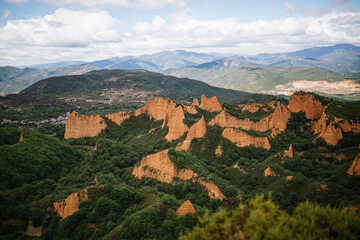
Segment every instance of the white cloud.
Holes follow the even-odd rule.
[[[2,47],[7,46],[21,45],[42,46],[46,47],[55,46],[66,46],[70,47],[79,46],[86,47],[89,43],[98,42],[117,41],[121,38],[119,32],[114,29],[119,23],[119,21],[113,18],[106,11],[94,11],[90,12],[80,11],[73,11],[65,8],[61,8],[56,10],[54,14],[43,16],[45,17],[31,18],[27,20],[18,20],[8,21],[6,25],[0,29],[0,42]]]
[[[153,9],[166,7],[170,6],[181,7],[186,7],[186,0],[95,0],[97,1],[91,0],[41,0],[39,1],[58,6],[64,6],[73,5],[89,7],[113,6],[125,7],[130,8]],[[16,0],[19,1],[21,0]]]
[[[23,4],[28,2],[28,0],[4,0],[7,2],[15,4]]]
[[[173,50],[180,49],[231,54],[256,54],[262,52],[281,52],[298,50],[307,47],[345,43],[360,45],[360,13],[352,12],[333,12],[325,15],[299,18],[290,17],[282,20],[260,21],[245,23],[239,23],[236,18],[220,19],[207,21],[186,17],[172,23],[168,22],[160,16],[155,16],[151,23],[137,22],[131,30],[126,32],[121,32],[118,27],[119,21],[113,18],[105,11],[76,11],[60,8],[53,14],[42,17],[25,20],[8,21],[6,25],[0,29],[0,65],[21,65],[64,60],[84,60],[88,61],[108,58],[116,56],[135,55],[146,53],[152,53],[164,50]]]
[[[11,12],[7,9],[5,9],[2,17],[3,19],[7,19],[9,17],[10,13]]]

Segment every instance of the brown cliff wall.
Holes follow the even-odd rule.
[[[290,103],[289,101],[288,109],[292,112],[298,112],[302,111],[305,112],[305,116],[309,119],[318,119],[321,117],[325,107],[325,105],[323,105],[321,101],[317,100],[313,95],[300,92],[295,92],[290,98]]]
[[[106,117],[112,121],[119,125],[121,125],[123,121],[130,118],[131,117],[131,113],[127,111],[121,111],[116,113],[105,115],[105,117]]]
[[[59,202],[54,202],[53,205],[55,210],[62,218],[66,218],[68,216],[72,215],[75,211],[79,210],[79,206],[81,202],[84,202],[89,200],[88,198],[87,189],[82,190],[82,191],[75,193],[72,194],[64,200]]]
[[[187,136],[185,140],[177,145],[176,150],[183,150],[188,151],[189,148],[191,144],[191,141],[195,138],[202,138],[205,136],[206,130],[206,126],[204,116],[202,116],[202,117],[198,122],[191,126],[187,134]]]
[[[267,178],[267,176],[279,176],[279,174],[271,169],[272,168],[268,167],[264,170],[264,174]]]
[[[323,138],[329,145],[331,145],[335,146],[343,137],[341,129],[336,127],[334,122],[328,120],[326,115],[324,114],[318,121],[314,123],[313,127],[315,134],[319,134],[318,136],[319,138]]]
[[[196,213],[196,212],[192,204],[188,199],[187,201],[186,201],[177,209],[176,214],[177,215],[187,215],[185,214],[190,213],[192,214]]]
[[[291,143],[289,149],[284,151],[284,156],[286,157],[293,158],[293,150],[292,145]]]
[[[188,127],[182,122],[185,118],[182,106],[176,107],[176,103],[169,99],[161,98],[155,98],[147,103],[145,106],[135,111],[135,116],[139,116],[141,114],[145,114],[149,115],[156,120],[164,120],[163,127],[167,126],[169,129],[168,134],[164,137],[169,141],[175,140],[184,135],[184,133],[188,131]]]
[[[174,178],[185,180],[190,180],[194,182],[198,182],[204,186],[208,192],[208,194],[211,199],[215,198],[219,198],[221,200],[226,199],[225,195],[220,191],[216,185],[211,182],[201,180],[197,173],[190,169],[177,169],[176,165],[171,161],[168,155],[168,150],[163,150],[163,151],[153,154],[148,155],[143,158],[139,166],[135,166],[132,173],[137,178],[147,177],[156,179],[161,182],[170,183],[174,182]]]
[[[334,122],[338,123],[343,132],[349,132],[360,133],[360,123],[357,121],[350,120],[346,120],[339,118],[334,117]]]
[[[201,100],[200,108],[201,108],[207,111],[213,112],[217,112],[222,110],[221,104],[219,102],[216,96],[211,97],[213,98],[208,98],[204,95],[202,95]]]
[[[269,150],[271,146],[267,137],[259,137],[251,135],[250,135],[244,131],[232,128],[227,128],[223,130],[222,135],[225,138],[229,140],[235,144],[239,147],[248,147],[246,146],[260,147]]]
[[[350,175],[359,176],[360,174],[360,152],[355,158],[351,166],[348,170],[347,173]]]
[[[282,104],[278,103],[277,107],[275,108],[274,112],[263,118],[258,121],[253,121],[248,118],[243,119],[239,119],[232,115],[228,113],[224,110],[209,122],[210,125],[218,125],[222,127],[232,127],[241,128],[247,130],[252,129],[258,131],[266,131],[273,128],[280,129],[278,130],[282,131],[286,129],[286,125],[289,120],[291,116],[291,112]]]
[[[104,119],[99,115],[88,115],[90,116],[81,115],[75,111],[73,111],[68,117],[68,119],[66,125],[65,134],[64,138],[67,139],[71,138],[94,137],[98,135],[107,126]]]

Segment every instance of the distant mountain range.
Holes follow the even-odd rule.
[[[125,69],[129,70],[140,69],[158,72],[178,77],[200,80],[216,86],[255,92],[259,91],[276,94],[275,87],[282,84],[286,84],[295,80],[320,81],[342,81],[350,78],[342,74],[351,74],[360,72],[360,47],[349,44],[339,44],[334,46],[324,47],[316,47],[288,53],[260,54],[248,57],[240,56],[223,57],[213,54],[187,52],[182,50],[172,51],[165,51],[155,54],[135,56],[119,57],[91,62],[63,62],[35,65],[25,69],[6,67],[0,67],[0,94],[6,94],[20,91],[35,82],[47,77],[65,75],[79,74],[98,69]],[[266,65],[261,71],[254,71],[253,66]],[[261,78],[261,86],[253,87],[260,84],[255,81]],[[235,84],[235,79],[242,79]],[[246,85],[250,80],[251,84]]]

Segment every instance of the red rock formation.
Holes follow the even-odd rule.
[[[350,175],[359,176],[360,174],[360,152],[355,158],[355,159],[352,164],[350,168],[348,169],[347,173]]]
[[[191,141],[195,138],[202,138],[204,137],[206,132],[206,128],[204,116],[202,116],[202,117],[198,122],[191,126],[187,134],[187,136],[185,140],[177,145],[176,150],[183,150],[188,151],[189,148],[191,144]]]
[[[232,128],[227,128],[223,130],[222,135],[225,138],[229,140],[235,144],[239,147],[244,147],[249,146],[265,148],[265,149],[269,150],[271,147],[267,137],[259,137],[251,135],[244,131]]]
[[[178,209],[177,208],[176,215],[186,215],[188,213],[195,214],[196,212],[192,204],[188,199],[187,201],[185,201]]]
[[[126,111],[121,111],[116,113],[105,115],[105,117],[106,117],[112,121],[119,125],[121,125],[123,121],[130,118],[131,114],[130,112]]]
[[[286,176],[286,180],[289,181],[296,179],[292,176]]]
[[[184,180],[190,180],[194,182],[198,182],[205,187],[208,192],[208,194],[211,199],[215,198],[219,198],[221,200],[226,199],[225,195],[221,192],[215,184],[211,182],[201,180],[197,173],[190,169],[177,169],[176,165],[171,161],[168,155],[168,150],[163,150],[163,151],[153,154],[148,155],[142,159],[140,165],[134,167],[132,174],[139,179],[143,177],[154,178],[161,182],[172,183],[174,180],[176,178]]]
[[[24,138],[23,140],[23,135],[21,133],[20,136],[19,142],[23,142]]]
[[[326,115],[324,114],[313,126],[313,128],[315,132],[315,134],[319,134],[318,136],[319,138],[323,138],[329,145],[331,145],[335,146],[343,137],[341,129],[336,127],[334,123],[334,122],[331,121],[327,119]]]
[[[194,98],[192,104],[192,106],[198,106],[199,108],[199,103],[197,98]]]
[[[215,155],[218,156],[222,156],[223,152],[221,146],[219,145],[215,151]]]
[[[64,138],[67,139],[71,138],[94,137],[98,135],[107,126],[104,119],[99,115],[93,115],[87,116],[78,114],[75,110],[69,116],[66,125],[65,134]]]
[[[211,97],[213,98],[208,98],[204,95],[202,95],[201,99],[201,103],[200,108],[201,108],[207,111],[213,112],[217,112],[222,110],[221,104],[219,102],[216,96]]]
[[[305,114],[306,118],[311,119],[316,119],[320,118],[323,112],[325,107],[322,103],[322,102],[316,99],[313,95],[301,92],[295,92],[290,98],[290,103],[289,101],[288,109],[292,112],[298,112],[302,111],[306,113]]]
[[[252,113],[254,113],[260,110],[261,108],[264,111],[270,111],[264,106],[268,106],[274,109],[276,106],[276,105],[275,101],[273,101],[269,103],[265,105],[266,104],[261,104],[257,103],[248,105],[246,105],[240,110],[244,111],[248,111]]]
[[[270,176],[279,176],[279,174],[271,169],[272,168],[268,167],[264,170],[264,173],[265,177]]]
[[[239,171],[245,174],[247,174],[247,173],[243,168],[238,165],[238,163],[237,163],[232,167],[238,169]]]
[[[291,116],[290,111],[282,104],[278,103],[277,107],[275,108],[274,112],[263,118],[258,121],[253,121],[248,118],[243,119],[239,119],[232,115],[228,113],[224,110],[209,122],[210,125],[218,125],[222,127],[233,127],[240,128],[248,130],[252,129],[258,131],[266,131],[273,128],[277,128],[281,131],[286,129],[286,125]]]
[[[156,120],[164,120],[163,127],[167,126],[169,128],[168,133],[165,137],[168,141],[176,140],[185,134],[189,129],[183,122],[185,118],[183,110],[181,106],[176,107],[176,103],[169,99],[161,98],[155,98],[147,103],[145,106],[135,111],[135,116],[138,116],[143,113],[149,115]]]
[[[184,111],[185,111],[191,114],[197,114],[198,112],[196,108],[194,107],[196,106],[190,105],[191,106],[186,105],[182,105],[184,109]]]
[[[85,189],[81,191],[76,193],[71,194],[69,197],[64,200],[60,202],[54,202],[53,205],[55,210],[62,218],[66,218],[68,216],[72,215],[75,211],[79,210],[79,206],[81,202],[89,201],[88,200],[88,198],[87,189]]]
[[[345,132],[349,132],[360,133],[360,123],[357,121],[350,120],[346,120],[339,118],[334,117],[334,122],[339,124],[341,129]]]
[[[284,156],[286,157],[293,158],[293,153],[292,144],[290,144],[289,150],[285,150],[284,152]]]
[[[29,236],[36,237],[40,237],[42,234],[42,226],[34,227],[31,220],[29,220],[28,223],[26,231],[23,231],[22,234]]]
[[[242,111],[248,111],[252,113],[254,113],[258,111],[266,105],[264,104],[251,104],[249,105],[245,105],[242,109]],[[266,109],[267,110],[265,107],[264,110]]]

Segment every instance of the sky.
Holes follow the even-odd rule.
[[[0,66],[10,65],[14,66],[29,65],[62,61],[91,61],[124,56],[156,53],[161,51],[182,49],[188,51],[214,53],[227,56],[234,55],[253,55],[261,53],[289,52],[316,46],[327,46],[344,43],[360,46],[360,0],[164,0],[4,0],[0,0]]]

